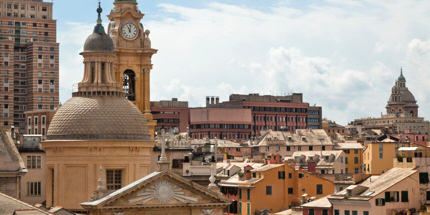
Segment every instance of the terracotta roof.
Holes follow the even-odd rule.
[[[297,129],[295,133],[291,134],[290,132],[279,131],[275,131],[269,130],[254,143],[259,146],[280,145],[286,145],[290,146],[299,145],[299,146],[306,145],[316,145],[333,146],[331,139],[323,129]]]
[[[28,210],[32,211],[32,214],[51,215],[52,213],[36,207],[30,204],[18,199],[1,192],[0,193],[0,215],[11,215],[17,210],[23,211],[21,210]]]
[[[332,205],[328,199],[328,197],[325,197],[318,199],[301,205],[301,207],[308,208],[331,208],[332,206]]]

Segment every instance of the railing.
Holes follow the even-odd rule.
[[[83,90],[86,91],[94,91],[92,92],[101,91],[118,91],[111,89],[117,87],[119,91],[120,85],[119,83],[91,83],[93,84],[88,83],[84,83],[80,86],[84,89],[88,88],[88,90]],[[79,92],[79,87],[80,89],[79,83],[76,83],[72,85],[72,93]]]

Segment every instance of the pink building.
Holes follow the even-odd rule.
[[[302,209],[303,209],[302,214],[305,215],[332,215],[333,213],[332,209],[332,205],[328,199],[329,198],[325,197],[301,205]]]
[[[206,107],[204,108],[194,108],[190,109],[190,137],[197,139],[201,139],[207,136],[211,139],[217,138],[220,139],[250,139],[252,131],[251,128],[252,121],[251,120],[251,109],[232,108],[212,107]]]
[[[427,134],[415,133],[411,130],[413,129],[406,129],[405,128],[404,133],[391,135],[399,139],[400,142],[409,142],[424,146],[427,146],[428,139],[427,138],[428,135]]]

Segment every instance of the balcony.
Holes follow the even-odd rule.
[[[422,158],[404,157],[398,157],[393,159],[393,167],[402,168],[412,168],[416,167],[416,159],[424,159]]]

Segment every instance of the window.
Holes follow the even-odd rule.
[[[261,172],[259,172],[259,178],[261,178]]]
[[[9,78],[4,78],[4,83],[9,83]]]
[[[314,210],[315,209],[309,209],[309,211],[308,215],[315,215]]]
[[[352,215],[358,215],[358,212],[356,211],[352,211]]]
[[[350,215],[350,211],[349,210],[345,210],[344,213],[346,215]]]
[[[106,174],[107,182],[106,181],[107,189],[110,191],[112,191],[120,189],[122,184],[122,170],[106,170]]]
[[[54,51],[54,47],[50,47],[50,51]]]
[[[55,80],[50,80],[50,85],[55,85]]]
[[[350,150],[344,150],[345,154],[350,154]]]
[[[242,199],[242,189],[239,188],[238,190],[239,192],[239,199]]]
[[[39,96],[38,99],[38,101],[42,101],[42,96]]]
[[[50,105],[50,110],[54,110],[55,106],[54,105]]]
[[[299,178],[304,178],[306,176],[302,173],[299,173]]]
[[[378,206],[384,206],[385,204],[385,199],[379,198],[380,199],[375,199],[375,205]]]
[[[247,189],[247,200],[250,200],[250,189]]]
[[[289,178],[292,178],[292,173],[289,173]]]
[[[363,215],[369,215],[369,212],[367,211],[363,211]]]
[[[290,146],[287,146],[286,149],[288,151],[290,151]]]
[[[359,161],[358,157],[354,157],[354,163],[357,164],[359,163]]]
[[[50,76],[53,77],[54,77],[54,72],[50,72]]]
[[[358,154],[358,150],[354,150],[354,154]]]
[[[379,151],[383,151],[383,144],[379,144]]]
[[[430,200],[430,191],[426,191],[426,200]]]
[[[251,211],[251,207],[249,201],[247,204],[247,215],[248,215],[252,214],[250,213]]]
[[[322,146],[322,150],[325,150],[325,146]]]
[[[383,153],[379,153],[379,158],[382,159],[383,159]]]
[[[268,151],[270,151],[268,150],[270,149],[268,145],[266,148],[265,146],[265,150]]]
[[[278,179],[285,179],[285,171],[278,171]]]
[[[243,213],[242,212],[242,202],[239,202],[239,214]]]
[[[329,215],[328,210],[324,209],[322,211],[322,215]]]
[[[27,169],[41,169],[41,156],[27,156]]]
[[[27,187],[28,185],[27,190],[28,188],[27,192],[27,195],[30,196],[40,196],[41,194],[41,182],[27,182]]]
[[[385,202],[399,202],[399,192],[397,191],[394,191],[390,192],[385,192]]]
[[[401,199],[402,197],[401,202],[409,202],[408,199],[408,191],[401,191]]]
[[[335,210],[334,213],[336,215],[340,215],[340,211],[339,210]]]
[[[272,186],[266,186],[266,195],[272,195]]]
[[[54,97],[50,97],[50,101],[54,101]]]
[[[354,168],[354,173],[357,174],[359,173],[359,168]]]
[[[348,164],[348,157],[345,157],[345,164]]]
[[[256,172],[253,172],[252,174],[253,176],[251,177],[256,178]]]
[[[309,146],[309,151],[313,151],[313,146]]]
[[[43,109],[43,105],[38,105],[38,109],[41,110],[39,109]]]
[[[420,172],[419,175],[419,181],[421,184],[425,184],[429,182],[428,172]]]
[[[288,194],[293,194],[293,188],[288,188]]]
[[[348,168],[345,168],[345,173],[348,174]]]
[[[301,146],[298,146],[298,151],[301,151]]]
[[[38,59],[43,59],[43,55],[38,55]]]
[[[322,184],[318,184],[316,185],[317,187],[317,195],[323,194],[323,188]]]

